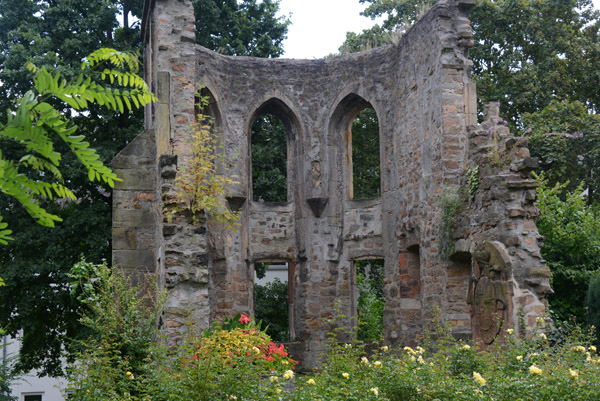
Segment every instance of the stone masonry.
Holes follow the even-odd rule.
[[[291,280],[291,331],[305,365],[312,366],[324,346],[335,306],[351,321],[356,317],[356,260],[373,258],[384,259],[384,338],[390,344],[413,344],[437,314],[451,326],[456,336],[471,337],[487,345],[503,337],[507,328],[525,324],[524,330],[545,312],[550,272],[539,254],[540,238],[535,223],[535,183],[528,178],[537,161],[530,158],[524,138],[512,138],[493,105],[488,106],[484,123],[477,124],[476,95],[467,51],[473,44],[468,12],[475,0],[441,0],[393,46],[318,60],[265,59],[223,56],[195,44],[193,7],[190,0],[146,0],[144,14],[145,74],[159,101],[146,108],[146,130],[116,157],[112,165],[123,180],[114,191],[113,253],[115,263],[130,274],[155,276],[169,294],[161,323],[173,342],[178,340],[188,321],[202,328],[215,319],[253,311],[254,262],[271,261],[288,262]],[[227,196],[230,207],[243,213],[238,231],[228,230],[206,215],[196,227],[185,214],[170,221],[162,216],[163,207],[173,201],[178,162],[186,158],[186,140],[195,117],[195,92],[200,85],[211,100],[207,113],[213,116],[229,172],[241,182]],[[283,203],[252,202],[251,124],[263,112],[277,115],[287,127],[288,159],[288,201]],[[347,152],[354,116],[366,106],[375,109],[380,126],[381,199],[353,200],[351,155]],[[478,167],[477,188],[464,197],[449,254],[441,252],[443,208],[439,199],[448,189],[465,187],[468,174]]]

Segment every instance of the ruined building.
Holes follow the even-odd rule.
[[[145,130],[115,158],[112,165],[122,180],[114,190],[113,249],[114,262],[133,276],[156,276],[169,295],[161,323],[175,342],[187,320],[206,328],[213,319],[253,311],[254,263],[268,261],[288,262],[290,280],[290,331],[308,365],[322,349],[335,303],[350,320],[356,316],[356,261],[372,258],[384,259],[384,337],[390,344],[412,344],[438,311],[456,334],[490,344],[510,327],[531,325],[545,309],[550,273],[540,254],[540,238],[535,223],[535,184],[528,175],[538,162],[529,156],[526,139],[512,137],[499,117],[497,104],[488,105],[482,125],[477,123],[477,105],[468,52],[473,43],[468,11],[476,0],[448,0],[439,2],[394,45],[321,60],[264,59],[224,56],[195,44],[193,7],[190,0],[146,0],[144,22],[146,79],[159,100],[146,108]],[[209,216],[196,226],[181,218],[170,222],[162,216],[163,201],[172,195],[178,160],[186,156],[186,140],[195,117],[195,92],[200,84],[211,101],[207,111],[214,119],[230,173],[240,182],[227,196],[229,207],[242,215],[238,231],[227,230]],[[281,118],[287,130],[287,203],[253,202],[250,130],[253,120],[266,112]],[[353,200],[351,123],[359,110],[372,107],[379,121],[381,198]],[[469,183],[465,196],[448,201]]]

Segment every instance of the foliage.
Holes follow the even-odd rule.
[[[469,51],[473,64],[473,76],[477,86],[480,105],[493,101],[501,100],[501,114],[508,119],[512,127],[521,127],[521,118],[524,113],[537,113],[556,99],[582,102],[596,115],[600,99],[597,89],[600,82],[600,68],[599,12],[592,9],[592,0],[541,1],[537,0],[481,0],[469,11],[474,34],[474,47]],[[391,32],[403,31],[406,25],[415,22],[420,16],[419,7],[426,8],[436,2],[429,0],[361,0],[369,6],[361,14],[372,18],[385,17],[382,26],[359,34],[348,34],[345,47],[355,51],[360,50],[360,44],[370,41],[380,45],[391,41],[386,39]]]
[[[594,332],[596,339],[596,344],[600,346],[598,339],[600,339],[600,276],[597,271],[590,281],[586,295],[585,304],[588,316],[588,321],[591,327]]]
[[[537,221],[537,226],[541,235],[545,237],[542,253],[553,273],[552,285],[555,293],[549,297],[550,305],[560,318],[567,319],[572,315],[582,319],[585,315],[583,309],[585,295],[592,272],[598,270],[600,263],[600,211],[596,208],[587,206],[585,197],[581,195],[582,190],[581,185],[572,192],[565,191],[566,184],[557,184],[553,187],[549,187],[547,180],[543,175],[537,179],[541,184],[537,191],[537,205],[540,210],[540,216]]]
[[[444,186],[441,193],[436,199],[441,209],[438,244],[439,250],[443,258],[448,258],[454,252],[454,234],[456,229],[457,217],[460,211],[464,206],[467,200],[464,187],[455,186]]]
[[[271,282],[269,282],[264,285],[255,284],[254,291],[255,318],[263,322],[266,326],[266,332],[273,340],[284,342],[290,340],[289,336],[288,285],[286,282],[281,282],[278,277]]]
[[[600,185],[600,116],[591,112],[587,106],[580,102],[562,101],[554,100],[538,113],[523,115],[523,123],[526,128],[525,135],[530,138],[529,145],[532,155],[540,160],[540,167],[551,186],[561,182],[566,184],[565,190],[573,191],[582,181],[588,192],[588,205],[595,202]]]
[[[277,57],[283,54],[282,42],[285,38],[290,21],[285,16],[277,17],[280,0],[266,0],[262,1],[252,0],[193,0],[196,18],[196,39],[198,43],[208,48],[227,55],[263,57]]]
[[[218,173],[219,168],[223,168],[224,154],[215,134],[214,122],[211,117],[200,112],[196,117],[193,131],[187,142],[187,147],[189,154],[184,160],[175,179],[175,185],[177,193],[177,204],[165,206],[165,212],[169,218],[186,210],[190,213],[194,224],[198,224],[198,217],[202,211],[209,215],[217,221],[226,224],[226,228],[233,229],[239,224],[240,212],[230,210],[227,205],[226,194],[230,187],[239,183],[225,174]],[[209,98],[200,96],[199,110],[204,109],[208,104]]]
[[[503,0],[499,1],[485,0],[477,3],[470,13],[474,34],[474,47],[469,52],[474,64],[473,70],[481,104],[497,100],[501,101],[501,114],[510,121],[513,127],[519,127],[523,113],[538,113],[556,99],[583,102],[592,112],[597,113],[600,100],[598,92],[592,88],[597,87],[600,77],[598,70],[600,59],[598,55],[600,51],[598,11],[593,10],[591,0],[540,1],[534,0]]]
[[[269,202],[287,202],[288,198],[287,175],[287,132],[284,124],[279,118],[272,114],[264,114],[256,118],[252,125],[251,134],[252,183],[253,187],[253,200],[257,201],[261,200]]]
[[[130,399],[139,392],[135,378],[150,374],[149,356],[157,337],[156,323],[162,306],[162,296],[157,292],[156,283],[150,281],[133,284],[134,277],[127,277],[119,270],[110,271],[106,264],[95,265],[82,260],[74,266],[69,276],[72,280],[70,287],[72,294],[88,307],[82,314],[81,323],[90,330],[92,335],[81,341],[77,341],[69,346],[79,351],[71,353],[78,358],[67,369],[67,376],[70,386],[67,390],[75,400],[117,400]]]
[[[65,185],[59,168],[62,154],[55,149],[54,142],[58,139],[62,140],[86,168],[90,181],[102,181],[112,187],[118,179],[114,173],[100,161],[96,152],[85,139],[85,135],[75,135],[78,127],[49,102],[58,98],[76,111],[87,109],[89,102],[123,113],[125,105],[129,111],[151,102],[153,98],[143,80],[137,76],[138,61],[135,56],[110,49],[101,49],[89,55],[82,65],[82,73],[70,82],[60,78],[60,73],[53,75],[44,68],[39,69],[29,64],[29,68],[34,74],[35,90],[30,90],[15,102],[16,110],[7,110],[7,119],[0,127],[0,138],[18,145],[24,148],[24,155],[18,160],[7,159],[0,154],[0,191],[14,199],[41,225],[51,227],[61,218],[44,210],[39,201],[40,196],[51,199],[55,196],[75,200],[76,196]],[[5,229],[1,232],[11,234],[10,230]],[[118,87],[112,88],[116,80]],[[0,240],[9,238],[5,234]],[[103,86],[95,81],[102,82]]]
[[[87,351],[74,366],[74,374],[70,375],[74,400],[165,400],[173,401],[196,400],[263,399],[277,399],[282,390],[280,384],[292,378],[295,362],[290,358],[282,345],[276,346],[251,318],[242,314],[217,325],[200,336],[193,335],[193,329],[180,345],[173,347],[157,344],[150,349],[146,348],[147,353],[142,365],[135,371],[133,361],[118,350],[118,342],[103,341],[100,348],[95,342],[86,341]],[[149,308],[142,303],[127,305],[127,311],[136,315],[146,315]]]
[[[342,327],[329,334],[329,344],[323,365],[319,370],[296,378],[288,394],[283,388],[295,375],[290,368],[295,362],[288,357],[283,347],[274,345],[247,315],[239,315],[223,323],[232,326],[228,331],[217,325],[202,336],[191,334],[175,349],[159,346],[150,351],[141,375],[131,371],[127,359],[106,347],[94,349],[97,358],[86,365],[74,383],[74,400],[129,400],[133,401],[236,400],[279,400],[302,401],[319,399],[332,401],[361,400],[453,400],[466,401],[485,400],[512,401],[517,393],[522,400],[550,401],[558,399],[581,400],[599,399],[600,384],[596,379],[600,371],[600,357],[595,346],[590,345],[594,334],[572,325],[547,326],[543,318],[539,318],[529,337],[521,337],[511,329],[507,330],[506,343],[481,350],[470,344],[454,340],[448,328],[438,324],[435,332],[426,334],[420,347],[393,348],[386,345],[373,347],[368,353],[363,343],[354,340],[345,344],[339,342],[339,333],[346,330]]]
[[[383,298],[383,260],[380,259],[376,260],[364,260],[355,262],[357,270],[357,286],[358,290],[357,311],[357,339],[361,341],[377,341],[381,340],[383,333],[383,310],[385,304]]]
[[[479,188],[479,165],[477,165],[472,168],[471,167],[467,168],[466,175],[467,186],[470,198],[472,201],[475,197],[476,193]]]
[[[45,374],[61,375],[61,346],[67,338],[81,338],[87,334],[78,321],[76,310],[81,305],[69,296],[67,274],[83,254],[89,262],[98,263],[111,259],[111,224],[112,192],[109,186],[90,182],[78,159],[63,144],[57,143],[57,150],[62,153],[61,170],[64,180],[78,198],[77,202],[55,203],[41,199],[42,207],[64,220],[53,229],[37,225],[23,208],[14,207],[12,199],[0,193],[0,209],[9,227],[18,227],[8,244],[0,247],[0,274],[7,282],[0,294],[0,323],[11,335],[23,329],[24,335],[18,362],[19,369],[26,371],[34,368]],[[32,74],[26,67],[27,62],[44,67],[53,74],[59,73],[69,81],[81,73],[80,66],[84,57],[99,48],[107,47],[128,51],[141,49],[140,24],[143,0],[0,0],[0,111],[14,107],[14,98],[22,95],[31,88]],[[94,104],[84,113],[75,113],[68,109],[61,110],[77,125],[105,165],[143,129],[143,110],[123,114]],[[245,31],[256,33],[262,44],[268,35],[279,49],[285,32],[271,29],[267,35],[257,29]],[[252,18],[256,27],[264,17],[269,20],[268,7],[259,7],[266,15],[249,14],[241,7],[235,19]],[[228,29],[230,13],[218,11],[209,22],[220,29]],[[20,146],[1,143],[4,158],[12,157],[17,160],[22,156]],[[267,45],[250,47],[244,54],[256,56],[270,56],[260,52],[271,48]],[[218,1],[213,4],[221,10],[227,6],[226,1]],[[214,37],[228,37],[228,33],[214,31]],[[258,39],[248,39],[247,44],[258,43]],[[215,50],[208,41],[201,44]]]
[[[377,116],[373,108],[364,108],[353,121],[351,129],[352,135],[352,149],[353,179],[354,199],[375,198],[381,197],[379,126]]]

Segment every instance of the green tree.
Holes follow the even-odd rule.
[[[555,292],[549,298],[550,305],[561,319],[567,319],[574,316],[581,320],[585,320],[584,305],[585,296],[592,274],[600,268],[600,209],[593,207],[587,206],[585,197],[581,195],[582,187],[578,187],[573,191],[565,191],[565,184],[560,184],[550,187],[543,176],[540,180],[542,185],[537,189],[538,198],[537,203],[541,213],[537,223],[540,234],[545,237],[542,254],[552,271],[552,286]]]
[[[14,207],[12,198],[0,194],[0,208],[9,227],[19,227],[9,244],[0,247],[0,274],[6,279],[6,286],[0,292],[0,324],[13,334],[23,329],[24,335],[17,365],[23,370],[39,367],[43,373],[60,374],[60,356],[63,339],[82,332],[76,312],[77,302],[70,298],[65,286],[68,281],[66,274],[82,255],[97,263],[110,259],[111,221],[112,198],[109,186],[89,181],[87,173],[75,156],[69,152],[67,146],[59,142],[54,145],[62,155],[60,170],[64,180],[79,200],[58,204],[41,199],[40,204],[50,213],[61,218],[62,222],[52,229],[36,225],[23,207]],[[28,62],[45,67],[54,74],[59,72],[67,81],[78,75],[83,58],[99,48],[111,47],[123,50],[133,50],[140,45],[137,25],[125,15],[125,21],[132,21],[131,25],[120,26],[116,17],[119,11],[141,9],[144,0],[55,0],[51,1],[29,0],[0,0],[0,82],[0,111],[14,107],[14,100],[31,88],[33,73],[25,67]],[[77,125],[105,164],[122,148],[142,130],[142,111],[123,113],[96,105],[90,105],[85,113],[75,113],[70,107],[51,101],[56,108]],[[22,154],[21,147],[3,140],[2,145],[3,156],[19,160]]]
[[[283,54],[282,42],[286,38],[287,28],[290,22],[286,17],[280,17],[276,16],[279,6],[280,0],[265,0],[261,1],[253,0],[193,0],[196,18],[196,38],[198,43],[210,49],[227,55],[265,57],[277,57]]]
[[[262,321],[262,326],[266,327],[266,333],[275,341],[284,342],[290,340],[289,335],[289,325],[288,318],[289,314],[288,307],[288,284],[276,278],[274,280],[263,285],[256,284],[254,289],[255,311],[255,321]]]
[[[530,138],[529,146],[532,155],[540,160],[540,167],[551,186],[561,183],[565,183],[565,190],[574,191],[581,182],[587,191],[588,204],[594,204],[600,190],[600,115],[591,112],[582,102],[561,101],[555,100],[538,113],[527,113],[523,115],[524,134]]]
[[[251,146],[253,196],[253,200],[257,201],[261,200],[269,202],[287,202],[287,131],[282,121],[277,117],[271,114],[265,114],[258,117],[252,125]]]
[[[596,89],[600,84],[600,13],[592,8],[592,0],[541,1],[537,0],[481,0],[471,9],[470,18],[474,33],[474,47],[470,50],[474,79],[477,84],[479,102],[501,101],[501,113],[515,127],[521,128],[521,118],[524,113],[537,113],[556,99],[583,102],[592,113],[597,113],[600,102],[600,94]],[[365,31],[361,34],[347,34],[347,50],[355,51],[370,39],[377,44],[383,44],[393,31],[403,31],[408,24],[414,23],[425,10],[436,2],[431,0],[360,0],[368,5],[362,14],[371,18],[386,17],[381,27]]]
[[[62,153],[61,174],[79,201],[57,204],[41,199],[40,203],[48,212],[61,218],[62,222],[52,229],[36,225],[23,207],[13,207],[10,197],[0,195],[0,209],[8,226],[18,228],[7,245],[0,247],[0,274],[7,282],[0,292],[0,324],[13,334],[22,329],[24,333],[18,364],[22,371],[37,367],[43,373],[59,375],[61,371],[60,353],[65,338],[74,338],[86,335],[86,330],[80,325],[77,310],[81,306],[67,292],[68,272],[83,254],[88,261],[97,264],[111,259],[111,221],[112,193],[109,186],[90,181],[76,157],[67,152],[67,148],[59,143],[56,148]],[[13,100],[31,88],[32,73],[24,67],[28,61],[69,79],[77,75],[83,57],[100,48],[110,47],[122,50],[141,49],[139,30],[143,0],[0,0],[0,111],[13,107]],[[124,113],[91,105],[86,113],[74,113],[68,108],[60,109],[77,125],[105,164],[143,130],[142,111]],[[236,6],[235,19],[246,28],[244,36],[253,31],[263,39],[236,42],[236,54],[271,57],[282,53],[281,44],[286,30],[260,31],[257,21],[275,19],[274,1],[264,6],[256,5],[254,12],[249,12],[243,5],[255,2],[246,2]],[[232,2],[206,2],[219,12],[209,22],[220,29],[228,29],[233,14],[226,9]],[[2,142],[3,157],[18,156],[19,147]],[[215,51],[223,45],[205,40],[199,42]],[[264,44],[268,35],[279,51]],[[116,18],[121,11],[125,25],[120,25]],[[228,37],[229,33],[212,32],[218,37]],[[263,11],[264,15],[258,15],[256,10]]]
[[[352,134],[352,151],[353,179],[354,199],[376,198],[381,196],[380,171],[380,159],[379,126],[377,116],[375,112],[372,108],[364,108],[353,121],[351,130]]]

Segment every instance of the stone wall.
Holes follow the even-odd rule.
[[[187,319],[204,328],[211,319],[253,311],[254,262],[285,261],[292,267],[292,333],[302,345],[305,364],[313,365],[325,342],[334,308],[347,316],[346,325],[356,314],[355,260],[384,258],[384,337],[390,343],[411,344],[439,313],[457,335],[493,341],[505,327],[516,324],[516,314],[522,309],[528,324],[544,310],[548,271],[540,257],[531,182],[524,177],[531,164],[524,143],[508,138],[503,126],[489,121],[478,127],[475,90],[470,78],[471,66],[467,50],[473,45],[467,12],[476,0],[447,0],[438,3],[394,45],[358,53],[319,60],[262,59],[224,56],[193,44],[193,9],[189,0],[148,0],[143,24],[149,58],[146,74],[160,101],[147,109],[146,124],[155,131],[152,155],[154,166],[143,173],[157,176],[151,206],[159,212],[172,201],[176,162],[186,157],[186,143],[194,117],[194,87],[199,84],[211,99],[209,114],[215,118],[228,172],[240,182],[227,196],[230,207],[243,213],[238,231],[227,230],[208,216],[198,227],[190,225],[184,214],[174,222],[155,217],[156,231],[162,234],[154,240],[155,266],[170,294],[162,323],[177,337]],[[288,201],[278,204],[252,201],[251,126],[256,117],[267,112],[278,116],[287,128],[288,158]],[[353,200],[351,153],[351,124],[357,112],[368,106],[376,111],[380,129],[381,199]],[[455,252],[444,256],[440,251],[442,209],[439,198],[447,188],[464,186],[467,168],[479,165],[480,187],[472,201],[466,205],[454,236]],[[503,147],[501,158],[511,162],[497,167],[488,155],[490,137]],[[493,291],[507,306],[499,312],[486,306]],[[492,315],[504,317],[500,330],[486,327]],[[128,180],[115,193],[133,193],[135,185]],[[146,262],[130,260],[127,268],[143,270]],[[126,206],[116,202],[116,210]],[[115,219],[115,234],[120,224]]]

